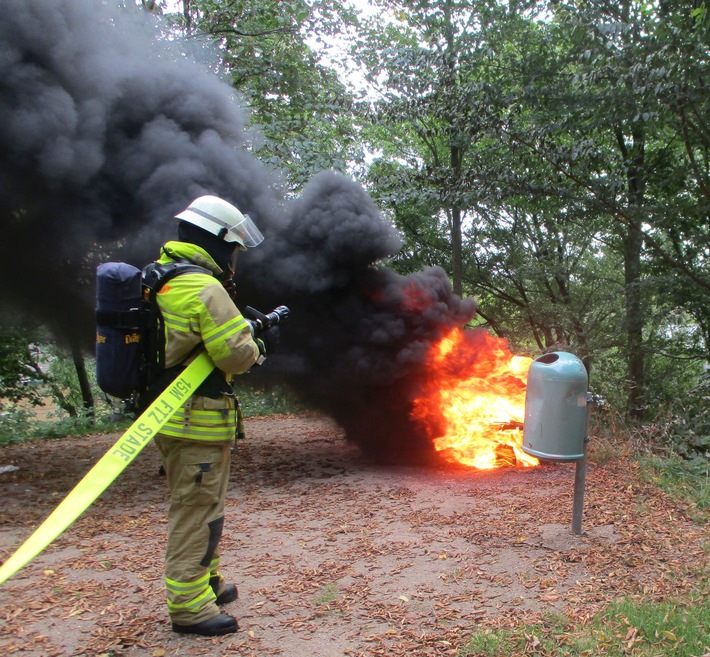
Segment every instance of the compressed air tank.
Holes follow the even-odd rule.
[[[138,389],[141,370],[143,344],[141,330],[141,270],[123,262],[110,262],[99,265],[97,269],[97,295],[96,318],[97,325],[96,344],[96,366],[97,384],[105,393],[124,400]]]

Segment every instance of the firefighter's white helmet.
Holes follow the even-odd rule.
[[[197,198],[183,211],[176,215],[177,219],[192,224],[229,243],[234,243],[237,248],[244,251],[261,243],[264,237],[249,216],[241,212],[234,206],[221,198],[210,195],[206,195]]]

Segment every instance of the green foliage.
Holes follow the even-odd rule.
[[[451,244],[448,224],[441,220],[439,213],[439,202],[424,195],[402,194],[402,189],[410,186],[410,170],[401,164],[380,159],[373,163],[369,171],[369,181],[375,188],[378,200],[385,213],[397,227],[404,242],[404,247],[392,258],[391,265],[403,274],[419,271],[430,266],[439,265],[451,272],[450,260]]]
[[[32,414],[27,409],[11,406],[3,408],[0,412],[0,444],[9,444],[22,442],[32,439],[35,425]]]
[[[94,409],[84,407],[84,400],[80,389],[76,365],[69,350],[52,342],[44,343],[42,348],[46,362],[46,373],[43,386],[52,400],[70,417],[79,419],[84,414],[88,420]],[[92,357],[86,370],[89,377],[89,383],[93,390],[93,398],[103,396],[95,382],[95,362]]]
[[[500,179],[508,175],[509,156],[500,150],[498,130],[504,111],[506,89],[496,84],[498,73],[504,69],[504,38],[513,35],[517,21],[516,14],[496,4],[435,2],[431,3],[388,3],[397,19],[383,23],[379,16],[369,21],[366,36],[352,49],[353,55],[367,70],[367,79],[379,93],[363,113],[364,135],[377,155],[368,176],[374,198],[389,211],[406,238],[409,252],[433,234],[436,240],[423,246],[452,276],[454,290],[464,292],[464,257],[468,226],[492,206],[497,206],[501,191]],[[412,258],[405,256],[394,263],[411,268]]]
[[[496,631],[488,630],[474,634],[459,651],[456,657],[509,657],[514,654],[516,644],[514,632],[507,630],[500,630]]]
[[[111,409],[95,382],[93,358],[86,368],[94,399],[100,399],[98,404],[86,407],[78,379],[75,358],[83,359],[53,341],[46,332],[37,327],[27,327],[17,323],[10,323],[2,328],[2,340],[0,344],[0,444],[20,442],[28,440],[69,435],[80,435],[101,430],[110,431],[115,429],[115,424],[110,421]]]
[[[572,635],[572,628],[567,618],[561,614],[547,614],[538,625],[524,625],[516,629],[486,630],[474,634],[459,652],[459,657],[509,657],[526,654],[553,655],[564,657],[583,654],[588,647],[587,638]]]
[[[75,416],[68,416],[61,412],[49,417],[48,421],[36,423],[31,434],[31,439],[42,439],[59,438],[67,436],[82,436],[94,434],[113,433],[127,429],[130,424],[129,419],[114,416],[111,408],[107,405],[102,405],[97,418],[96,412],[82,412]]]
[[[0,327],[0,410],[9,405],[11,409],[19,400],[33,406],[43,406],[48,399],[57,404],[71,416],[76,416],[86,404],[81,392],[77,371],[77,362],[83,364],[83,356],[58,345],[42,327],[28,326],[15,322]]]
[[[0,411],[0,445],[20,443],[35,440],[104,433],[111,433],[126,430],[132,421],[131,417],[117,415],[113,407],[102,401],[94,413],[83,412],[73,417],[68,415],[60,409],[47,415],[46,419],[38,419],[36,413],[21,406],[11,406]],[[282,387],[267,388],[249,386],[238,390],[239,398],[245,417],[267,416],[273,414],[294,413],[306,410],[291,391]]]
[[[39,386],[40,378],[42,374],[38,345],[33,341],[41,339],[40,331],[35,328],[28,328],[20,325],[2,323],[0,327],[0,412],[3,407],[3,403],[14,402],[23,399],[33,405],[41,405],[41,392]]]
[[[391,264],[405,273],[425,264],[441,264],[465,294],[477,297],[480,318],[493,332],[542,351],[555,347],[574,352],[591,364],[594,384],[615,408],[639,416],[663,407],[692,377],[683,365],[707,357],[710,339],[707,200],[710,181],[707,96],[694,90],[707,88],[708,17],[681,4],[555,2],[545,6],[544,20],[538,20],[542,3],[409,2],[393,0],[379,3],[390,10],[391,20],[373,19],[352,53],[366,69],[376,98],[361,115],[375,158],[368,177],[372,195],[402,231],[406,246]]]
[[[169,16],[175,25],[187,38],[199,39],[208,34],[219,48],[223,67],[230,77],[233,85],[243,96],[260,133],[249,146],[260,159],[287,174],[289,188],[298,190],[315,172],[332,169],[344,172],[363,156],[355,137],[350,107],[353,100],[333,70],[320,60],[328,59],[327,42],[346,29],[356,18],[344,3],[327,0],[306,1],[302,0],[245,0],[226,3],[213,0],[191,0],[188,11]]]
[[[294,392],[285,386],[278,385],[266,386],[257,381],[252,381],[248,375],[236,380],[236,390],[242,411],[245,417],[263,416],[275,414],[294,413],[307,410]]]
[[[404,274],[438,264],[451,276],[456,292],[478,298],[479,323],[532,355],[552,348],[573,351],[591,365],[592,385],[616,411],[654,420],[674,398],[688,392],[696,363],[708,357],[710,338],[709,292],[710,110],[709,103],[710,25],[705,4],[631,1],[580,3],[575,0],[490,2],[372,0],[379,10],[369,17],[359,16],[342,2],[294,0],[279,2],[190,0],[187,11],[170,16],[185,37],[196,40],[198,29],[213,36],[235,87],[244,95],[265,137],[250,144],[259,157],[288,172],[290,190],[297,191],[315,171],[325,168],[359,171],[365,150],[370,153],[366,184],[374,199],[402,234],[404,246],[390,264]],[[349,61],[337,53],[337,42],[350,44]]]
[[[96,389],[97,406],[89,411],[79,410],[73,417],[60,407],[43,414],[43,420],[38,417],[37,410],[28,409],[26,405],[13,403],[7,404],[0,411],[0,444],[13,444],[34,440],[103,433],[111,433],[126,430],[133,420],[132,416],[122,414],[114,401],[110,402]],[[246,417],[251,417],[307,411],[294,392],[283,386],[266,386],[258,382],[252,382],[250,377],[246,376],[238,380],[237,390],[243,412]],[[67,394],[67,398],[80,397],[75,384],[71,379],[69,366],[63,365],[57,369],[61,371],[66,369],[67,383],[74,386]]]
[[[0,445],[9,444],[14,444],[36,440],[104,433],[113,433],[127,428],[130,422],[127,418],[118,420],[113,418],[111,410],[106,404],[101,406],[98,414],[84,412],[74,416],[70,416],[60,410],[48,414],[45,419],[39,419],[36,413],[20,406],[12,406],[0,413]]]
[[[318,606],[322,606],[330,604],[338,600],[339,597],[337,584],[333,583],[328,583],[321,586],[314,598],[314,604]]]
[[[699,464],[701,472],[707,475],[707,467],[710,462],[710,375],[705,374],[690,391],[680,391],[677,399],[669,409],[668,420],[664,428],[665,443],[670,446],[674,453],[689,461]]]
[[[38,328],[32,331],[15,324],[0,327],[0,440],[0,444],[18,443],[30,440],[115,431],[127,428],[131,419],[118,408],[118,401],[105,397],[96,384],[94,358],[87,359],[85,367],[95,404],[86,409],[78,379],[75,358],[69,350],[57,344]],[[245,376],[238,379],[238,391],[245,416],[254,416],[305,410],[293,392],[282,386],[267,386],[258,380],[258,376]]]

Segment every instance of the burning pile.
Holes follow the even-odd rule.
[[[465,331],[456,329],[431,349],[426,364],[428,376],[424,392],[414,403],[413,417],[425,425],[435,447],[446,460],[482,469],[489,469],[506,465],[534,466],[537,460],[521,450],[527,372],[533,359],[510,354],[505,340],[494,337],[483,331]]]

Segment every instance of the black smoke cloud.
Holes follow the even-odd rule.
[[[243,208],[267,225],[280,204],[268,172],[243,149],[245,117],[229,87],[207,72],[208,62],[199,63],[158,39],[157,25],[136,9],[119,9],[114,3],[83,0],[5,1],[0,24],[0,188],[3,200],[0,217],[5,245],[11,244],[0,259],[3,281],[21,279],[20,285],[3,286],[3,296],[29,312],[42,314],[62,332],[76,332],[78,326],[92,326],[86,292],[93,274],[90,260],[102,257],[96,248],[119,253],[138,264],[154,257],[161,242],[175,231],[170,217],[198,195],[210,190],[238,199]],[[72,322],[72,312],[82,321]]]
[[[246,113],[228,85],[217,76],[208,52],[198,48],[193,54],[159,36],[160,24],[136,10],[93,0],[6,0],[0,20],[0,224],[3,237],[1,302],[50,324],[59,336],[86,344],[93,338],[94,272],[97,262],[119,258],[140,266],[153,259],[163,241],[176,237],[172,216],[196,196],[210,192],[227,198],[251,215],[267,237],[262,245],[244,255],[239,266],[240,304],[268,309],[283,303],[293,309],[280,350],[255,376],[290,383],[309,403],[333,416],[366,452],[392,459],[417,459],[430,455],[430,441],[409,419],[409,411],[424,376],[422,361],[431,344],[474,315],[474,302],[454,296],[444,272],[435,267],[404,278],[379,263],[399,249],[399,239],[362,188],[343,176],[324,172],[313,178],[298,199],[288,201],[280,193],[279,178],[247,152]]]

